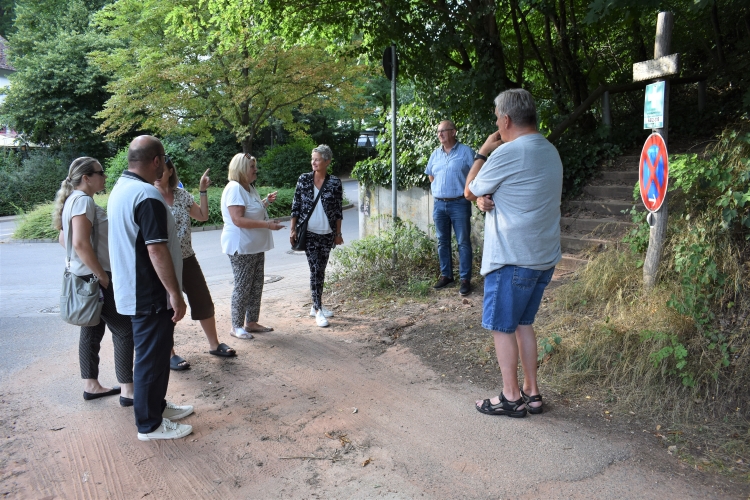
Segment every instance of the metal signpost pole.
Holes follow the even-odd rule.
[[[397,97],[396,90],[397,68],[397,61],[396,48],[395,44],[391,46],[393,64],[391,68],[391,96],[392,116],[391,118],[392,148],[392,216],[394,225],[397,219],[397,179],[396,175],[397,155],[397,141],[396,134],[397,126],[396,122],[397,116]]]

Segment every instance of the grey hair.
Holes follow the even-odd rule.
[[[333,153],[331,149],[328,145],[322,144],[312,150],[312,152],[320,154],[323,160],[328,161],[332,160]]]
[[[52,224],[55,229],[62,230],[62,213],[65,202],[75,188],[81,184],[84,175],[91,176],[95,170],[95,165],[101,164],[97,159],[90,157],[79,157],[72,162],[69,168],[68,176],[61,182],[61,186],[56,195],[52,217]]]
[[[494,102],[497,112],[500,116],[507,115],[514,124],[524,127],[537,127],[537,115],[535,103],[533,98],[529,92],[523,89],[518,88],[507,90],[501,93],[495,98]]]

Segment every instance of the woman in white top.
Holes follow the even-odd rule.
[[[270,193],[265,199],[261,199],[254,186],[257,176],[257,160],[248,154],[239,153],[232,158],[228,170],[228,183],[222,194],[221,207],[224,224],[221,239],[222,251],[228,255],[233,269],[234,283],[231,306],[232,316],[232,330],[231,335],[240,339],[253,339],[252,333],[260,333],[269,332],[274,330],[258,323],[264,278],[264,252],[273,248],[272,230],[278,230],[286,227],[268,218],[266,207],[275,201],[276,193]]]
[[[84,399],[89,400],[121,393],[120,402],[121,406],[132,406],[133,390],[133,357],[134,349],[132,327],[130,318],[117,313],[112,284],[108,245],[108,221],[106,212],[94,202],[93,195],[105,188],[105,175],[101,165],[95,158],[84,157],[74,160],[70,166],[68,176],[62,182],[56,197],[53,215],[53,226],[60,231],[59,242],[65,248],[69,229],[72,237],[72,248],[70,264],[70,271],[77,276],[86,277],[97,276],[104,299],[99,325],[81,328],[79,342],[79,360],[81,375],[84,380]],[[103,387],[98,380],[99,349],[107,325],[113,336],[116,375],[121,387]]]
[[[199,321],[209,342],[209,353],[221,357],[236,357],[236,351],[227,345],[219,342],[216,328],[214,304],[203,274],[192,247],[191,234],[191,218],[200,221],[207,221],[209,216],[208,195],[207,189],[211,182],[206,169],[199,182],[200,205],[196,203],[192,195],[178,186],[178,176],[174,164],[168,159],[163,174],[154,184],[161,194],[169,207],[175,219],[178,236],[180,240],[183,261],[182,281],[183,291],[187,296],[191,311],[191,318],[195,321]],[[185,360],[176,354],[173,347],[170,362],[170,369],[177,371],[187,370],[191,365]]]

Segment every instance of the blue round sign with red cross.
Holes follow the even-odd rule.
[[[641,197],[645,206],[649,211],[654,212],[660,208],[666,196],[668,184],[668,157],[666,145],[662,136],[657,133],[652,133],[645,142],[640,158],[639,175],[639,181]]]

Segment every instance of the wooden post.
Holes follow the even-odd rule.
[[[668,194],[665,194],[664,202],[659,209],[653,213],[652,224],[650,228],[649,243],[643,268],[644,287],[647,291],[652,289],[655,285],[667,230],[668,210]],[[654,54],[655,59],[669,55],[673,23],[673,14],[669,12],[660,12],[658,16]],[[654,130],[661,134],[668,148],[669,102],[670,84],[669,79],[662,79],[665,83],[664,98],[664,113],[663,128]]]

